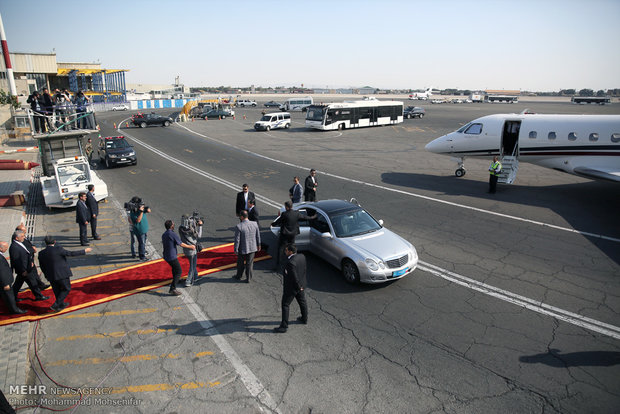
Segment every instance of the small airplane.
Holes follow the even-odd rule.
[[[419,100],[429,100],[432,95],[432,87],[429,88],[424,91],[426,92],[421,92],[413,93],[409,95],[409,99],[412,100],[418,99]]]
[[[497,182],[512,184],[516,176],[519,161],[531,163],[591,179],[599,179],[620,182],[620,115],[576,115],[534,114],[525,110],[519,114],[498,114],[485,116],[471,121],[456,131],[440,137],[427,144],[424,148],[430,152],[455,157],[458,165],[455,175],[461,178],[466,172],[463,161],[465,157],[490,157],[498,155],[502,164],[502,171]]]

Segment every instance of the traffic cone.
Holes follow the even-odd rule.
[[[218,120],[221,120],[221,116],[220,117],[219,115]]]
[[[126,128],[130,127],[129,126],[129,124],[127,121],[126,123]]]
[[[114,129],[118,128],[117,127],[115,122],[114,125]]]
[[[233,118],[234,121],[235,119],[235,115],[234,114],[232,118]]]

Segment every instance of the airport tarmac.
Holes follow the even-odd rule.
[[[286,335],[272,334],[280,319],[281,277],[270,270],[272,262],[257,263],[255,280],[250,285],[233,283],[231,270],[209,276],[177,298],[165,295],[165,289],[141,294],[39,323],[39,355],[49,375],[62,384],[112,390],[106,401],[125,400],[122,412],[336,412],[340,413],[381,412],[614,412],[620,402],[618,395],[620,320],[620,223],[614,207],[620,205],[617,184],[593,181],[522,163],[515,185],[500,187],[496,195],[486,194],[489,160],[466,160],[467,176],[455,178],[455,164],[448,158],[425,152],[423,145],[475,118],[492,113],[519,112],[526,108],[538,113],[620,113],[620,105],[582,106],[560,103],[431,105],[417,100],[405,102],[426,108],[426,117],[387,127],[325,132],[306,130],[301,113],[293,113],[292,129],[257,132],[252,127],[263,108],[236,108],[236,119],[185,122],[171,127],[121,128],[138,153],[139,165],[98,170],[112,194],[108,203],[112,229],[124,227],[120,204],[139,194],[151,207],[149,239],[158,252],[164,220],[196,210],[206,216],[205,247],[232,241],[235,194],[245,182],[257,194],[264,241],[273,244],[266,227],[287,198],[294,174],[304,178],[310,168],[318,169],[318,198],[355,199],[389,228],[412,242],[420,255],[420,268],[404,279],[378,286],[349,286],[336,270],[314,255],[308,255],[310,323],[306,326],[293,324]],[[129,114],[97,114],[103,135],[117,135],[113,128]],[[111,412],[103,402],[77,412]],[[54,213],[54,219],[70,221],[75,212]],[[42,372],[36,367],[29,378],[36,383]],[[291,305],[291,320],[297,316],[296,304]],[[110,235],[108,243],[124,240]]]

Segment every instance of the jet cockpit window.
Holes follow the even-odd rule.
[[[475,124],[471,124],[465,131],[465,134],[479,135],[480,134],[482,130],[483,124],[479,123],[473,123]]]
[[[532,139],[536,139],[537,137],[537,132],[535,131],[530,131],[529,134],[529,138]]]
[[[471,124],[472,123],[469,123],[465,125],[456,131],[456,132],[460,133],[463,133]]]
[[[611,137],[611,141],[615,143],[620,142],[620,133],[612,133]]]
[[[589,140],[592,141],[598,141],[599,137],[599,134],[597,133],[591,133],[589,136]]]
[[[552,140],[555,139],[556,139],[556,133],[554,132],[549,132],[548,135],[548,139]]]
[[[571,141],[575,141],[577,138],[577,133],[575,132],[570,132],[568,135],[568,140]]]

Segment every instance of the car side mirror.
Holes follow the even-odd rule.
[[[332,236],[330,232],[325,232],[321,234],[321,237],[325,239],[332,239]]]
[[[379,225],[383,227],[384,222],[381,218],[379,221],[378,219],[378,223],[381,224]]]

